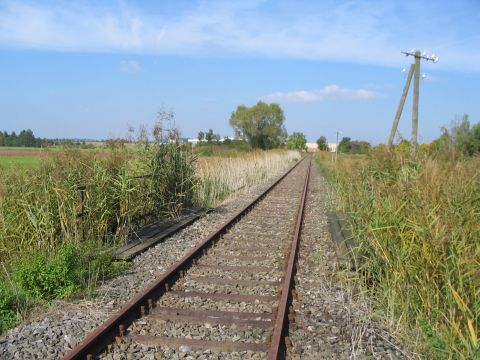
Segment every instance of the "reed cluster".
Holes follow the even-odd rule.
[[[391,154],[381,151],[360,159],[347,156],[340,156],[335,166],[328,157],[316,156],[337,195],[337,208],[346,213],[352,225],[353,233],[358,245],[357,254],[362,254],[363,265],[359,270],[365,285],[390,319],[402,329],[416,351],[427,359],[472,359],[480,357],[480,340],[478,336],[480,325],[480,195],[480,158],[466,158],[454,161],[436,159],[421,153],[414,157],[407,154]]]

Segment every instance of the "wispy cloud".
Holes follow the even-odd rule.
[[[278,92],[266,95],[262,98],[269,101],[288,102],[317,102],[329,99],[367,100],[369,100],[377,97],[380,95],[374,91],[363,89],[354,89],[342,87],[335,85],[326,85],[323,89],[311,90],[302,90],[287,92]]]
[[[120,63],[120,71],[127,73],[135,73],[139,71],[140,70],[140,66],[136,61],[132,60],[122,60]]]
[[[390,1],[380,2],[295,1],[284,1],[276,3],[256,0],[238,2],[222,1],[198,1],[169,15],[161,11],[150,11],[129,5],[125,2],[93,2],[95,6],[86,2],[49,2],[41,4],[24,0],[2,0],[0,4],[0,47],[31,48],[46,50],[169,54],[210,55],[228,55],[243,54],[279,58],[320,59],[397,66],[401,63],[400,50],[416,47],[426,51],[433,50],[440,55],[440,63],[435,66],[480,70],[480,35],[477,30],[479,8],[476,3],[463,0],[449,3],[439,2],[434,4],[414,1],[398,2]],[[428,18],[416,16],[428,12]]]

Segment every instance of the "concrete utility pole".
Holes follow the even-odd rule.
[[[336,139],[335,156],[335,164],[337,163],[338,151],[339,137],[340,131],[337,130],[336,133]]]
[[[398,125],[405,101],[411,81],[412,76],[413,74],[414,80],[413,100],[412,117],[412,124],[411,143],[413,152],[415,152],[418,145],[417,136],[418,138],[418,115],[419,95],[420,63],[421,59],[434,62],[434,63],[438,62],[438,57],[434,54],[428,55],[424,52],[422,53],[418,50],[413,49],[410,51],[403,51],[401,52],[407,56],[414,56],[416,62],[410,66],[410,70],[406,82],[400,101],[387,144],[388,148],[391,148]]]
[[[416,51],[414,57],[415,55],[415,64],[414,83],[413,98],[412,121],[412,126],[411,141],[412,149],[415,153],[418,143],[417,141],[418,127],[418,115],[419,93],[420,67],[421,51]]]
[[[389,149],[391,148],[393,143],[395,134],[397,130],[399,121],[402,113],[405,101],[407,96],[414,70],[415,69],[414,64],[410,64],[410,68],[402,94],[397,110],[396,114],[391,130],[387,145]]]

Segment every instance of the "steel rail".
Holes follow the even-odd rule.
[[[305,159],[305,156],[295,164],[271,185],[261,194],[235,214],[228,219],[223,225],[213,231],[200,243],[169,268],[165,273],[157,278],[154,283],[145,289],[124,305],[112,316],[97,328],[65,355],[62,359],[67,360],[85,359],[90,360],[106,349],[108,345],[115,341],[116,338],[124,335],[129,325],[134,321],[147,314],[152,307],[154,302],[170,288],[168,287],[181,276],[181,272],[191,266],[194,260],[198,257],[219,238],[273,189]]]
[[[298,251],[301,230],[303,219],[304,210],[308,188],[311,163],[311,158],[310,160],[305,180],[302,198],[297,215],[297,219],[290,252],[283,286],[277,312],[271,343],[268,352],[268,360],[275,360],[285,358],[285,353],[281,350],[285,348],[284,339],[288,318],[288,309],[291,298],[291,290],[293,286],[293,282],[296,262]]]

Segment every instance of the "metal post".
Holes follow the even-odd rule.
[[[85,198],[86,186],[80,186],[77,188],[78,192],[77,214],[77,224],[82,234],[82,239],[84,242],[86,237],[85,228]]]
[[[418,116],[419,94],[420,67],[421,51],[415,51],[415,61],[414,84],[413,100],[412,121],[412,135],[411,140],[412,150],[415,154],[418,145],[417,141],[418,125]]]
[[[339,131],[337,131],[336,134],[336,141],[335,156],[335,164],[337,163],[338,151],[339,134]]]
[[[398,126],[398,125],[404,105],[408,92],[413,74],[415,68],[414,64],[411,64],[404,88],[402,94],[392,126],[390,134],[387,145],[388,148],[391,149],[394,139]]]

